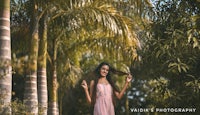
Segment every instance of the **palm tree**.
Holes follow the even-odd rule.
[[[11,55],[11,51],[10,34],[10,0],[0,0],[0,37],[0,102],[1,104],[0,109],[0,113],[3,114],[11,114],[11,109],[9,106],[9,105],[11,101],[12,82],[12,78]]]
[[[30,112],[32,114],[37,114],[38,112],[38,104],[37,87],[37,67],[38,49],[38,28],[39,24],[38,9],[38,4],[35,0],[31,0],[30,3],[32,9],[31,26],[31,31],[30,35],[31,41],[30,51],[28,65],[25,81],[24,101],[25,106],[26,105],[28,112]]]
[[[40,40],[39,44],[38,59],[38,69],[37,73],[39,74],[37,74],[38,80],[38,98],[39,108],[40,114],[45,115],[47,115],[48,101],[47,84],[47,78],[46,65],[47,49],[47,19],[48,17],[47,12],[46,15],[45,13],[41,19],[40,27],[39,31],[40,29]]]
[[[53,46],[52,45],[53,49],[52,47],[53,52],[51,60],[52,64],[51,62],[51,74],[50,78],[51,76],[49,83],[49,90],[50,88],[49,96],[49,100],[48,115],[59,115],[58,104],[57,89],[58,89],[57,76],[57,51],[58,44],[57,40],[58,41],[57,39],[60,37],[56,37],[58,38],[54,39],[52,44]]]

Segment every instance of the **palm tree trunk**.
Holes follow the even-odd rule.
[[[25,81],[24,101],[24,103],[26,107],[29,114],[32,114],[37,115],[38,113],[38,104],[37,87],[37,67],[38,49],[38,17],[37,12],[38,8],[36,2],[35,4],[35,0],[31,0],[32,4],[33,13],[33,17],[31,19],[31,38],[31,42],[29,58],[27,71]]]
[[[12,82],[12,77],[11,56],[11,52],[10,27],[10,0],[0,0],[0,101],[1,105],[0,106],[0,114],[4,114],[8,115],[11,114],[11,109],[9,106],[9,105],[11,101]]]
[[[57,94],[58,85],[57,80],[57,72],[56,68],[57,66],[56,62],[57,56],[57,45],[56,40],[55,38],[53,45],[53,58],[52,73],[52,77],[50,81],[51,82],[50,85],[50,89],[49,102],[50,100],[48,110],[48,115],[59,115],[58,105]]]
[[[41,26],[40,31],[41,29],[41,34],[38,55],[38,96],[39,110],[41,115],[47,115],[48,100],[47,85],[47,80],[46,65],[47,49],[47,14],[45,14],[42,19],[41,22]]]

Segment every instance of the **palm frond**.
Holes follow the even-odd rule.
[[[60,15],[61,16],[57,15],[58,17],[54,19],[54,23],[55,23],[62,27],[67,31],[72,31],[78,34],[81,30],[83,28],[88,31],[94,30],[94,29],[98,30],[98,28],[104,29],[103,30],[103,32],[108,34],[110,36],[121,36],[119,40],[117,41],[125,41],[125,42],[128,46],[132,46],[137,47],[139,44],[139,40],[138,40],[136,35],[132,28],[134,23],[131,19],[120,15],[119,14],[115,8],[108,4],[98,4],[95,2],[90,2],[90,4],[84,5],[77,5],[80,7],[72,7],[71,9],[67,8],[59,10]],[[74,3],[76,5],[80,3]]]

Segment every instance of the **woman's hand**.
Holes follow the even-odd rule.
[[[131,82],[132,79],[132,75],[130,74],[126,77],[126,81],[127,83]]]
[[[81,85],[86,91],[88,88],[88,86],[86,80],[83,80],[81,84]]]

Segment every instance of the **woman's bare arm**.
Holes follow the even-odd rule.
[[[89,104],[91,104],[92,90],[93,92],[94,85],[94,81],[91,81],[90,84],[90,93],[88,90],[88,86],[85,80],[83,80],[81,85],[84,89],[86,95],[86,99]]]
[[[86,81],[84,79],[81,84],[81,85],[83,88],[85,92],[87,102],[90,103],[91,103],[91,98],[88,90],[88,86]]]
[[[121,99],[123,96],[127,88],[129,83],[132,79],[132,75],[131,77],[130,73],[126,79],[126,82],[124,86],[120,92],[115,92],[116,97],[119,99]]]

